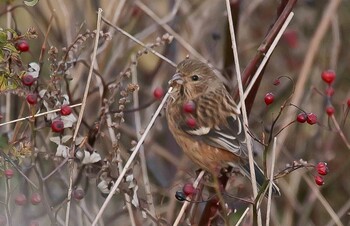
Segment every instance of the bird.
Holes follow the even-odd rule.
[[[169,129],[178,144],[188,157],[201,168],[213,175],[217,176],[222,168],[231,167],[238,169],[241,174],[251,179],[250,169],[248,157],[247,141],[244,130],[244,125],[240,111],[232,97],[227,90],[223,83],[217,76],[212,68],[207,64],[194,59],[187,58],[177,65],[176,72],[168,83],[172,88],[169,99],[166,106],[166,117]],[[266,178],[263,172],[254,160],[255,179],[259,188],[266,182]],[[272,190],[273,196],[280,196],[280,191],[277,185],[273,181]]]

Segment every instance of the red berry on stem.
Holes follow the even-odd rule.
[[[307,120],[307,114],[303,112],[301,114],[300,112],[297,116],[297,121],[300,123],[305,123]]]
[[[322,176],[316,175],[318,176],[315,176],[314,180],[315,178],[315,183],[320,186],[324,185],[324,180]]]
[[[64,129],[64,125],[63,121],[59,120],[61,119],[57,119],[53,121],[51,125],[51,128],[53,132],[59,133],[63,131]]]
[[[323,175],[327,175],[329,173],[329,169],[328,168],[327,163],[323,162],[319,162],[316,166],[316,167],[318,174]]]
[[[75,189],[72,194],[72,195],[74,198],[75,199],[78,201],[79,201],[85,197],[85,193],[84,190],[80,189]]]
[[[186,113],[192,113],[194,112],[196,107],[194,102],[193,101],[190,101],[186,102],[183,106],[183,111]]]
[[[35,81],[34,77],[30,75],[26,74],[22,76],[21,80],[23,84],[23,85],[28,86],[34,85],[33,84]]]
[[[266,105],[271,105],[269,104],[273,103],[274,99],[274,94],[270,92],[271,93],[267,93],[265,96],[264,100]]]
[[[158,100],[162,99],[162,98],[164,95],[164,90],[160,87],[158,87],[154,89],[153,94],[154,98]]]
[[[70,106],[66,105],[62,105],[61,108],[60,113],[65,116],[68,115],[70,115],[72,112],[72,110]]]
[[[11,169],[7,169],[4,171],[4,175],[5,175],[7,179],[11,179],[13,177],[14,173],[15,172]]]
[[[26,204],[27,200],[26,196],[22,193],[19,193],[15,198],[15,203],[20,206],[22,206]]]
[[[33,205],[37,205],[41,203],[42,199],[41,200],[41,195],[38,193],[33,193],[31,197],[31,202]]]
[[[311,125],[318,123],[317,122],[317,116],[313,113],[308,113],[307,116],[307,123]]]
[[[37,104],[37,100],[38,98],[37,94],[28,94],[26,98],[27,102],[31,105],[33,105]]]
[[[329,97],[333,96],[335,92],[333,87],[332,86],[328,86],[325,91],[325,94]]]
[[[21,40],[17,42],[15,46],[18,51],[25,52],[29,51],[29,45],[27,41],[25,40]]]
[[[329,83],[327,84],[332,84],[335,79],[336,75],[334,71],[332,70],[325,70],[327,71],[323,71],[321,75],[322,78],[324,82]]]
[[[333,115],[335,111],[335,110],[333,106],[327,106],[326,108],[326,112],[329,117]]]
[[[193,118],[190,118],[186,119],[186,125],[191,128],[195,128],[196,126],[196,120]]]
[[[191,183],[186,183],[183,187],[183,192],[186,196],[193,195],[196,191],[196,190]]]

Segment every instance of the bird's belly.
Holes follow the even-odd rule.
[[[228,151],[211,146],[199,141],[190,140],[189,142],[181,142],[181,144],[189,144],[187,145],[181,145],[183,150],[189,157],[193,161],[197,164],[202,168],[214,174],[219,173],[220,169],[228,166],[228,163],[234,163],[238,161],[238,157]]]

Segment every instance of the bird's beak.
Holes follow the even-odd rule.
[[[173,75],[172,79],[168,82],[170,84],[168,85],[173,85],[175,83],[181,85],[183,84],[182,74],[181,73],[177,73]]]

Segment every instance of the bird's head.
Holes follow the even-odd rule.
[[[175,92],[179,92],[179,95],[183,96],[187,99],[194,99],[199,96],[204,94],[204,93],[215,89],[221,86],[222,84],[215,74],[213,70],[206,64],[197,60],[190,59],[186,59],[178,64],[176,72],[172,78],[169,82],[170,85],[174,87]]]

